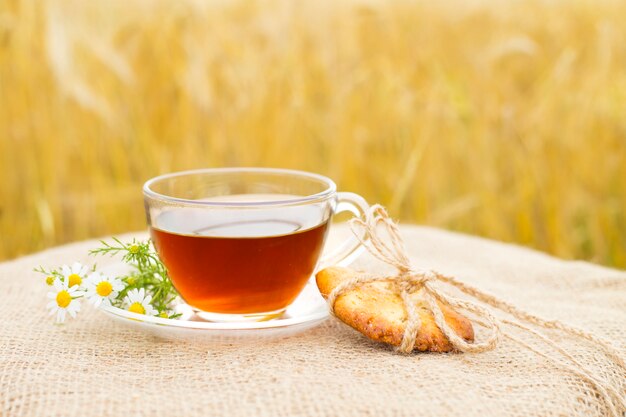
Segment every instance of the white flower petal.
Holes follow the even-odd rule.
[[[57,320],[56,318],[57,323],[60,323],[64,322],[66,313],[65,309],[59,308],[57,314]]]
[[[90,283],[91,284],[96,284],[100,279],[100,274],[97,272],[93,272],[87,276],[86,281]]]
[[[131,302],[132,303],[136,302],[140,303],[143,301],[145,290],[142,288],[138,289],[134,289],[129,292],[129,298]]]
[[[81,270],[84,268],[83,265],[78,262],[74,262],[72,265],[71,269],[72,273],[79,275],[80,275]]]
[[[54,287],[57,292],[68,289],[67,288],[67,286],[65,282],[61,282],[60,280],[55,280],[53,283]]]

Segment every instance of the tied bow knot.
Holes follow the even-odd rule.
[[[402,341],[397,350],[403,353],[409,353],[413,351],[421,323],[415,302],[411,298],[411,294],[421,291],[420,296],[424,297],[437,325],[455,349],[464,352],[481,352],[492,349],[496,346],[500,332],[498,323],[488,310],[474,303],[454,298],[442,292],[431,283],[442,281],[445,282],[447,277],[430,270],[415,270],[410,263],[399,229],[381,205],[374,205],[365,214],[364,218],[354,218],[349,221],[354,234],[364,247],[375,257],[396,269],[398,273],[392,276],[382,275],[361,275],[338,285],[328,296],[328,303],[333,314],[335,301],[340,295],[357,287],[374,282],[392,282],[395,293],[401,298],[407,317]],[[477,343],[469,343],[458,335],[446,322],[439,303],[470,311],[485,322],[490,331],[485,341]],[[377,232],[380,225],[387,234]],[[363,233],[358,233],[360,228]]]
[[[412,271],[407,272],[399,274],[396,279],[396,283],[401,291],[405,291],[411,294],[416,292],[420,290],[429,282],[436,280],[436,276],[429,271],[422,272]]]

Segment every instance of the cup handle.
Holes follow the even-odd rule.
[[[334,265],[341,266],[346,266],[356,259],[364,250],[358,238],[351,234],[349,238],[329,254],[324,255],[318,264],[317,271],[326,267]],[[356,217],[362,217],[369,206],[365,199],[358,194],[347,192],[339,192],[337,205],[334,215],[346,211],[353,213]],[[363,233],[360,238],[365,240],[365,234]]]

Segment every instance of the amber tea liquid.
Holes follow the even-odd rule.
[[[152,226],[151,231],[152,238],[161,259],[166,266],[175,288],[189,305],[203,311],[224,314],[239,314],[280,311],[295,299],[313,273],[323,247],[328,227],[328,221],[306,228],[296,219],[276,219],[268,218],[246,219],[220,218],[219,214],[193,216],[184,211],[169,211],[167,223],[174,226],[174,230],[185,230],[181,233]]]

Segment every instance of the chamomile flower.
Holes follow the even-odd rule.
[[[71,267],[64,265],[62,266],[61,271],[64,278],[64,282],[68,283],[68,287],[70,288],[76,285],[80,287],[83,282],[88,271],[87,267],[77,262],[75,262]]]
[[[152,295],[146,295],[144,287],[139,289],[134,289],[130,290],[124,300],[126,306],[128,311],[140,314],[146,314],[144,315],[154,316],[157,312],[150,303],[152,299]]]
[[[108,277],[97,272],[93,272],[84,280],[84,284],[86,292],[85,295],[93,305],[97,307],[101,304],[107,305],[111,305],[111,300],[116,298],[118,294],[125,287],[119,278]]]
[[[61,323],[65,321],[66,313],[67,313],[74,318],[79,310],[80,312],[80,303],[77,299],[85,294],[75,285],[69,288],[67,281],[63,282],[57,279],[53,283],[54,291],[47,294],[48,298],[52,299],[47,306],[50,310],[50,315],[56,314],[56,322]]]

